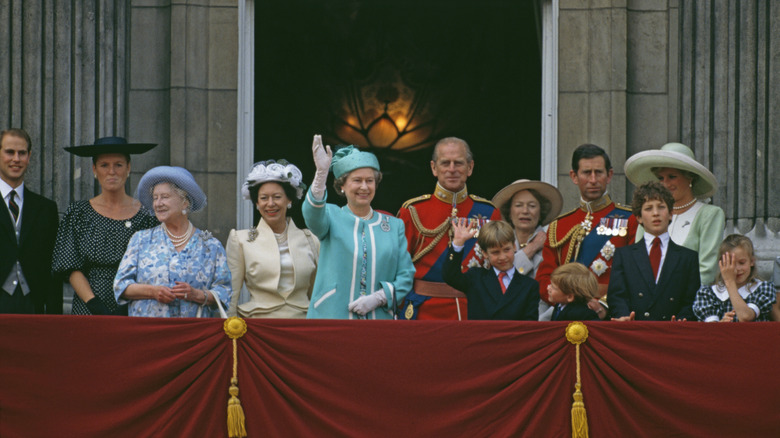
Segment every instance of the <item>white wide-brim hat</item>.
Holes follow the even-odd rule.
[[[503,188],[492,198],[492,202],[500,211],[505,204],[511,201],[515,194],[523,190],[533,189],[550,202],[551,208],[548,214],[544,218],[540,218],[540,225],[545,225],[549,223],[557,217],[562,209],[563,199],[561,194],[556,187],[544,182],[524,179],[520,179]]]
[[[710,170],[695,160],[693,151],[686,145],[679,143],[667,143],[658,150],[650,150],[637,153],[627,159],[624,168],[625,175],[635,186],[650,181],[654,181],[658,179],[652,170],[656,168],[672,168],[687,171],[697,175],[692,184],[692,190],[694,197],[702,199],[711,197],[717,190],[717,180]]]
[[[186,192],[190,205],[190,210],[194,212],[198,211],[206,206],[207,198],[205,194],[198,185],[191,173],[182,167],[170,166],[159,166],[151,169],[144,174],[139,183],[136,192],[136,197],[149,211],[153,211],[152,189],[158,184],[165,182],[174,184]]]

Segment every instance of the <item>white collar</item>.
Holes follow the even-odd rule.
[[[750,283],[738,288],[739,295],[744,299],[748,297],[752,293],[760,287],[760,282],[754,280]],[[711,286],[711,289],[716,296],[722,301],[725,301],[729,299],[729,294],[724,284],[720,283]]]
[[[648,249],[652,247],[652,243],[655,237],[659,237],[661,242],[662,249],[667,247],[670,239],[670,236],[668,232],[664,232],[661,236],[655,236],[647,232],[643,236],[645,244]]]
[[[23,198],[24,186],[24,181],[18,187],[14,188],[9,185],[6,181],[0,179],[0,195],[1,193],[4,200],[9,194],[13,190],[15,190],[19,198]]]

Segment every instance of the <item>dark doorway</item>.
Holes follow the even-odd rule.
[[[395,213],[404,200],[433,191],[435,183],[429,164],[434,140],[447,136],[461,137],[471,145],[477,166],[468,183],[470,192],[489,198],[505,185],[519,178],[539,179],[541,136],[541,58],[536,2],[511,0],[383,1],[289,0],[256,2],[255,131],[255,161],[284,158],[300,167],[308,185],[314,173],[310,146],[313,134],[322,134],[329,145],[355,143],[377,154],[384,174],[372,206]],[[398,139],[389,147],[370,147],[370,143],[389,146],[381,137],[417,123],[416,137]],[[329,188],[329,202],[345,203]],[[379,121],[373,132],[367,129],[372,120]],[[365,128],[360,134],[355,126]],[[395,120],[399,126],[386,123]]]

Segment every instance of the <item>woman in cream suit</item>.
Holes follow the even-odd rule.
[[[317,268],[319,249],[319,241],[309,230],[297,228],[292,220],[287,217],[287,210],[292,207],[292,200],[301,198],[305,188],[300,170],[295,166],[283,160],[258,162],[252,168],[242,189],[243,196],[254,203],[261,216],[257,227],[249,230],[231,230],[227,244],[228,263],[232,276],[233,295],[228,314],[249,318],[305,318],[307,311]],[[251,299],[244,303],[239,303],[240,289],[245,283]]]

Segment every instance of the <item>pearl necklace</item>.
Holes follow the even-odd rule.
[[[374,212],[372,207],[369,207],[369,211],[367,215],[363,216],[359,216],[353,212],[355,215],[364,220],[368,220],[372,217]]]
[[[683,205],[679,206],[673,206],[673,210],[682,210],[694,204],[697,200],[695,197],[693,200]]]
[[[182,246],[187,243],[193,232],[193,227],[192,223],[188,221],[188,227],[186,231],[183,235],[179,236],[172,234],[164,222],[162,223],[162,227],[165,231],[175,248]]]

